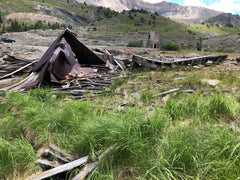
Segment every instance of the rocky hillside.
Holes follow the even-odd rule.
[[[59,22],[57,23],[64,24],[65,22],[63,20],[56,17],[45,15],[33,13],[13,13],[9,15],[4,18],[8,21],[9,20],[26,21],[36,22],[39,21],[43,21],[48,23],[48,22],[53,24],[54,23]]]
[[[168,17],[181,22],[185,22],[187,19],[189,23],[190,22],[198,23],[202,22],[208,18],[214,16],[221,14],[222,12],[217,11],[209,9],[203,7],[191,6],[181,6],[175,3],[169,3],[165,1],[158,3],[155,4],[147,3],[141,0],[114,0],[110,1],[104,0],[72,0],[83,3],[85,2],[93,5],[107,7],[112,9],[116,11],[120,11],[134,9],[143,9],[152,12],[156,12],[161,15],[167,17]]]
[[[78,23],[89,23],[97,20],[102,18],[102,14],[97,12],[98,7],[101,6],[116,11],[120,12],[124,10],[141,9],[167,17],[168,17],[176,21],[190,23],[200,23],[207,19],[218,15],[223,13],[217,11],[201,7],[193,6],[181,6],[175,3],[169,3],[164,1],[160,3],[153,4],[145,2],[141,0],[110,0],[112,1],[104,0],[66,0],[62,1],[58,0],[45,1],[33,0],[18,1],[12,0],[6,1],[0,1],[0,10],[6,15],[10,14],[14,12],[20,12],[35,13],[53,16],[62,17],[68,21],[74,21]],[[86,5],[94,5],[95,9],[93,6],[90,8]],[[107,12],[103,12],[106,14]]]
[[[221,25],[219,24],[224,25],[225,25],[225,24],[229,26],[239,26],[240,24],[240,16],[238,15],[234,15],[230,13],[224,13],[213,17],[211,17],[205,21],[203,22],[206,24],[211,24],[218,25],[216,24]]]

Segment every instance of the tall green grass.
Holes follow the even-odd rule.
[[[99,154],[110,146],[116,143],[117,147],[111,156],[107,157],[91,177],[91,179],[227,179],[236,179],[240,177],[240,155],[239,134],[234,132],[228,127],[217,125],[222,121],[234,121],[238,124],[239,114],[239,104],[235,98],[220,93],[210,97],[199,94],[193,95],[184,95],[180,93],[171,96],[164,108],[156,108],[150,113],[146,107],[129,107],[124,111],[120,111],[116,108],[110,111],[96,106],[95,102],[70,101],[64,102],[61,97],[53,95],[51,89],[36,89],[28,92],[24,95],[14,92],[5,95],[5,105],[0,105],[1,113],[0,124],[1,128],[0,133],[0,179],[12,179],[17,174],[24,177],[27,172],[33,172],[38,168],[34,163],[38,149],[46,146],[50,141],[70,153],[80,156]]]
[[[239,104],[236,98],[234,97],[228,97],[227,95],[220,93],[214,92],[216,93],[210,96],[208,94],[207,96],[201,95],[198,94],[189,96],[187,95],[180,94],[181,96],[181,100],[177,101],[173,98],[169,100],[164,108],[169,114],[172,118],[174,120],[182,120],[182,119],[198,117],[198,119],[209,121],[212,120],[216,120],[215,123],[222,116],[223,116],[227,119],[224,120],[229,120],[238,119],[239,117]]]
[[[35,152],[31,144],[23,138],[19,136],[19,138],[10,142],[2,138],[0,138],[0,178],[2,179],[6,179],[10,177],[15,178],[20,174],[24,174],[28,172],[32,172],[34,168],[36,159]]]

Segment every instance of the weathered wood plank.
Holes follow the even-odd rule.
[[[3,79],[13,75],[17,73],[18,72],[19,72],[28,67],[32,65],[37,62],[37,61],[38,60],[34,61],[16,70],[12,72],[1,77],[0,78],[1,79]]]
[[[189,90],[184,90],[181,92],[186,93],[193,93],[194,91],[195,90],[187,89]]]
[[[134,62],[138,64],[140,66],[149,68],[154,69],[159,69],[159,66],[155,64],[153,64],[153,63],[148,61],[148,59],[141,56],[136,55],[134,54],[132,59],[133,61]]]
[[[76,167],[83,165],[85,163],[87,163],[88,157],[89,156],[86,156],[81,158],[66,164],[62,165],[59,166],[44,172],[34,177],[33,180],[41,180],[47,178],[49,178],[60,173],[62,173],[70,170]]]
[[[37,162],[44,170],[48,169],[46,170],[54,168],[60,165],[55,162],[51,161],[50,161],[43,159],[37,159],[36,163]]]
[[[54,152],[48,149],[44,151],[44,156],[45,158],[49,158],[50,157],[52,159],[56,158],[54,159],[56,159],[61,163],[65,163],[72,162],[70,160],[64,157],[63,157],[57,153]]]
[[[170,64],[187,62],[192,63],[192,61],[204,61],[204,63],[208,61],[209,60],[213,60],[215,62],[219,62],[224,61],[227,57],[227,55],[219,55],[221,56],[214,55],[210,55],[208,56],[196,57],[192,58],[178,59],[170,61],[164,61],[152,59],[146,58],[144,58],[148,61],[150,61],[163,64]]]
[[[53,144],[50,143],[49,146],[50,150],[51,150],[56,154],[64,158],[65,159],[70,160],[68,161],[72,161],[77,158],[73,156],[72,155],[65,152],[58,147]]]
[[[109,154],[114,150],[115,150],[116,146],[116,144],[115,144],[110,147],[104,152],[99,156],[97,161],[86,165],[80,173],[75,176],[72,180],[84,180],[88,175],[92,173],[97,166],[98,166],[105,156]]]
[[[177,88],[175,89],[174,89],[167,91],[161,93],[153,96],[153,97],[164,96],[168,94],[176,92],[180,90],[181,89]]]
[[[116,59],[114,59],[114,60],[118,66],[119,66],[121,70],[125,71],[126,69],[125,64],[122,62]]]

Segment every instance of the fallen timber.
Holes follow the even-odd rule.
[[[61,174],[65,172],[68,172],[75,168],[81,169],[80,173],[71,179],[74,180],[80,179],[84,180],[85,179],[98,167],[105,157],[112,153],[116,148],[117,143],[111,146],[107,149],[95,159],[93,159],[89,156],[85,156],[81,158],[75,159],[77,158],[63,151],[56,146],[49,143],[49,147],[52,151],[53,155],[57,156],[61,156],[61,158],[68,158],[70,162],[63,162],[63,164],[60,163],[62,162],[55,162],[50,160],[44,159],[38,159],[36,162],[44,169],[49,169],[35,176],[30,179],[36,180],[40,180],[48,178],[52,178],[57,175]]]
[[[211,61],[212,64],[218,64],[226,60],[227,59],[227,55],[212,55],[199,57],[189,58],[178,59],[166,60],[162,60],[146,58],[136,55],[134,55],[133,58],[133,62],[134,62],[140,66],[141,66],[153,69],[158,69],[165,65],[170,66],[175,65],[173,64],[180,65],[203,65]],[[163,59],[162,57],[161,59]]]
[[[6,78],[10,76],[12,76],[17,73],[23,70],[23,69],[27,68],[37,62],[36,60],[32,62],[31,62],[28,64],[12,72],[1,77],[0,76],[0,80]]]

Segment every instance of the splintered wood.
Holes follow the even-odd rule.
[[[93,77],[78,78],[74,78],[70,80],[65,80],[61,82],[66,84],[61,87],[63,88],[55,88],[54,91],[56,93],[66,94],[70,94],[72,95],[74,99],[80,99],[87,98],[86,93],[91,93],[96,95],[99,94],[109,86],[114,83],[114,79],[118,77],[120,75],[115,73],[116,74],[110,74],[100,75],[100,74]]]
[[[67,159],[67,161],[66,162],[62,161],[60,162],[52,161],[52,159],[38,159],[37,162],[43,169],[50,169],[39,174],[32,178],[30,179],[36,180],[40,180],[48,178],[52,178],[56,175],[66,172],[70,171],[75,168],[82,168],[82,169],[79,174],[78,174],[71,180],[76,180],[80,179],[84,180],[89,175],[96,169],[105,157],[115,150],[116,146],[116,144],[115,144],[110,147],[99,156],[97,157],[96,161],[94,161],[90,160],[89,156],[86,156],[81,158],[77,158],[67,153],[66,153],[56,146],[52,144],[49,144],[49,148],[51,149],[51,155],[57,157],[58,161],[59,159]],[[45,153],[41,156],[46,158],[46,157]]]

